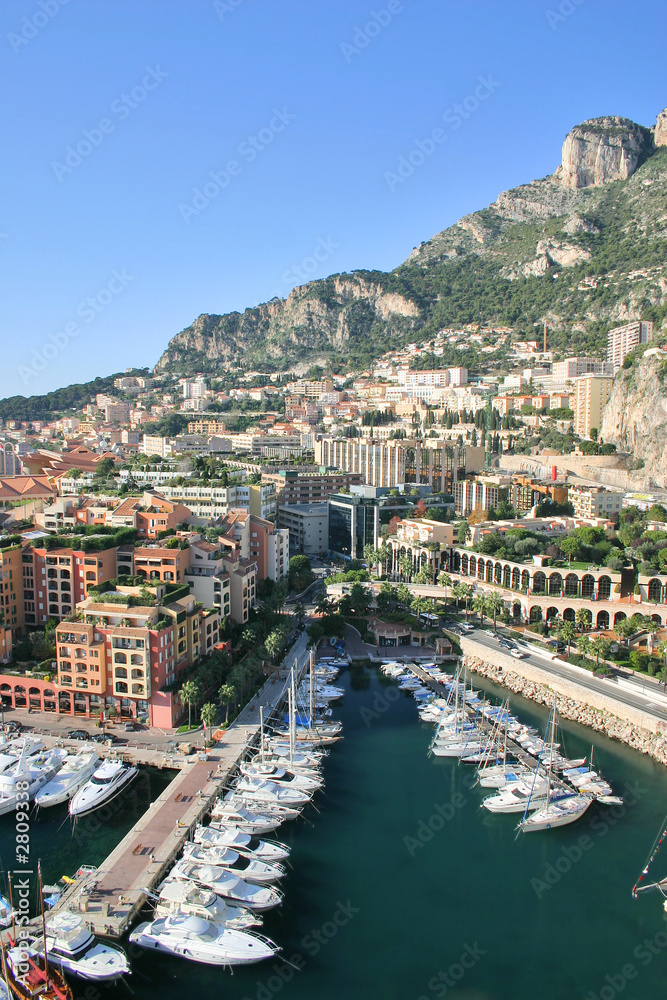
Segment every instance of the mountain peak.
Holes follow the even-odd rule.
[[[615,116],[607,116],[588,120],[574,127],[566,136],[562,149],[562,162],[556,173],[556,177],[564,186],[575,189],[601,185],[618,180],[626,180],[632,175],[653,147],[653,138],[650,130],[626,118]]]

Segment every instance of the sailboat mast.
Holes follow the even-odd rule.
[[[310,665],[309,688],[309,703],[310,725],[311,729],[313,728],[314,714],[314,661],[313,652],[311,649],[310,656],[310,660],[309,667]]]
[[[260,705],[260,760],[263,765],[265,760],[264,739],[263,714],[263,706]]]
[[[8,888],[10,905],[12,926],[12,932],[13,944],[16,944],[16,938],[15,915],[13,904],[12,881],[11,871],[7,873],[8,883]]]
[[[44,898],[41,870],[41,861],[38,860],[37,870],[38,874],[38,888],[40,901],[44,949],[44,971],[47,990],[49,986],[49,982],[48,971],[49,973],[47,939],[45,919]]]

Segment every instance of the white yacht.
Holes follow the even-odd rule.
[[[41,808],[49,807],[61,804],[71,799],[81,786],[88,781],[101,762],[97,752],[85,750],[78,754],[68,755],[65,759],[62,767],[55,777],[44,785],[37,793],[35,797],[36,805]]]
[[[520,829],[524,832],[538,831],[571,824],[580,818],[586,811],[593,801],[593,795],[573,793],[554,800],[550,800],[543,806],[524,819],[520,824]]]
[[[242,855],[229,847],[206,845],[190,842],[185,842],[184,847],[184,857],[191,861],[219,866],[249,882],[260,884],[269,884],[277,881],[286,874],[284,867],[280,865],[268,863],[247,855]]]
[[[185,879],[202,885],[213,890],[217,894],[252,910],[261,912],[272,908],[280,904],[283,897],[280,891],[272,887],[253,884],[233,874],[228,870],[218,866],[191,861],[183,857],[172,870],[170,878]]]
[[[212,921],[222,923],[231,928],[242,929],[261,925],[262,917],[246,908],[224,899],[209,889],[200,887],[193,882],[174,880],[161,885],[155,907],[155,916],[164,918],[175,911]]]
[[[242,833],[254,836],[274,832],[283,821],[282,817],[272,814],[258,813],[253,809],[249,808],[241,802],[228,800],[219,800],[214,806],[211,815],[213,821],[235,829]]]
[[[508,787],[502,789],[495,794],[487,797],[482,801],[482,806],[489,811],[495,813],[515,813],[535,810],[545,805],[547,800],[547,782],[543,780],[534,784],[527,782],[518,782]]]
[[[17,763],[17,761],[22,755],[28,759],[39,754],[46,750],[46,746],[43,741],[37,738],[29,737],[23,737],[17,739],[5,742],[0,749],[0,774]]]
[[[12,922],[12,909],[10,903],[4,896],[0,895],[0,929],[5,928],[10,926]]]
[[[55,749],[27,757],[24,751],[16,762],[0,774],[0,816],[15,810],[18,800],[19,793],[24,794],[26,790],[31,801],[40,789],[55,776],[62,766],[64,759],[67,755],[65,750],[59,749]]]
[[[69,812],[71,816],[80,816],[92,811],[115,798],[128,785],[140,774],[138,768],[132,765],[118,761],[107,760],[95,771],[90,780],[79,789],[70,801]]]
[[[100,942],[89,929],[82,916],[69,911],[63,911],[47,921],[46,930],[48,961],[63,971],[83,979],[96,982],[106,982],[115,980],[131,972],[127,957],[121,948]],[[44,955],[43,938],[37,946],[38,953]]]
[[[193,838],[196,843],[209,846],[222,846],[232,848],[241,854],[272,863],[283,861],[288,858],[290,850],[286,845],[277,841],[265,840],[243,833],[236,828],[229,828],[212,824],[208,826],[198,825]]]
[[[285,766],[275,764],[271,762],[263,762],[258,759],[251,762],[241,762],[239,770],[243,776],[253,779],[264,779],[280,783],[281,787],[289,787],[312,792],[322,787],[324,783],[322,778],[311,771],[307,772],[301,769],[289,769],[289,765]]]
[[[141,923],[130,935],[130,941],[145,948],[164,952],[203,964],[221,966],[247,965],[273,957],[280,949],[267,938],[252,932],[229,928],[225,924],[212,922],[197,916],[176,912],[148,923]]]
[[[505,766],[500,765],[488,768],[484,768],[479,771],[479,783],[481,787],[498,789],[508,787],[522,781],[530,780],[534,772],[530,769],[521,765]]]
[[[242,775],[236,783],[236,790],[245,796],[251,796],[259,801],[265,800],[290,807],[302,806],[309,802],[313,794],[313,790],[303,790],[296,787],[285,787],[284,784],[273,781],[256,778],[249,778]]]
[[[276,820],[274,828],[282,822],[298,818],[303,808],[303,804],[295,805],[288,805],[278,802],[274,799],[265,798],[261,799],[249,794],[231,790],[224,795],[223,803],[233,808],[243,808],[268,817],[272,817]],[[224,814],[222,817],[215,815],[218,807],[216,804],[211,815],[216,820],[220,818],[224,821]]]

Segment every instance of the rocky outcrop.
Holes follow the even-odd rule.
[[[629,452],[635,461],[640,460],[644,463],[644,469],[654,484],[663,487],[667,485],[667,389],[666,372],[667,354],[649,349],[641,360],[629,369],[621,369],[614,383],[611,396],[604,410],[600,435],[604,441],[615,444],[619,451]]]
[[[625,118],[611,116],[586,121],[569,132],[565,139],[562,150],[562,162],[558,177],[563,186],[575,189],[601,185],[621,179],[625,180],[633,174],[653,144],[649,130]]]
[[[658,116],[653,132],[654,143],[656,147],[667,146],[667,107]]]
[[[639,752],[651,756],[662,764],[667,764],[667,737],[664,732],[655,732],[608,710],[594,707],[582,700],[560,693],[556,693],[556,702],[559,715],[563,718],[580,724],[626,744]],[[507,689],[539,704],[551,707],[554,701],[554,689],[549,685],[532,680],[514,671],[495,664],[476,656],[468,656],[468,665],[472,671],[497,683]]]

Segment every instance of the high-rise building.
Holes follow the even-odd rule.
[[[592,428],[600,429],[601,424],[602,412],[611,395],[613,383],[613,377],[608,375],[585,375],[574,380],[575,389],[574,412],[574,430],[580,437],[590,438]]]
[[[433,490],[451,493],[455,480],[465,477],[467,471],[481,471],[484,467],[484,449],[480,447],[460,447],[440,439],[411,439],[380,441],[374,440],[324,437],[315,443],[315,460],[318,465],[339,469],[344,472],[355,472],[361,475],[364,483],[375,486],[393,488],[404,483],[429,484]]]
[[[607,359],[612,367],[612,375],[616,373],[622,366],[626,356],[638,345],[649,342],[652,338],[653,328],[652,322],[636,321],[609,331],[608,336]]]

